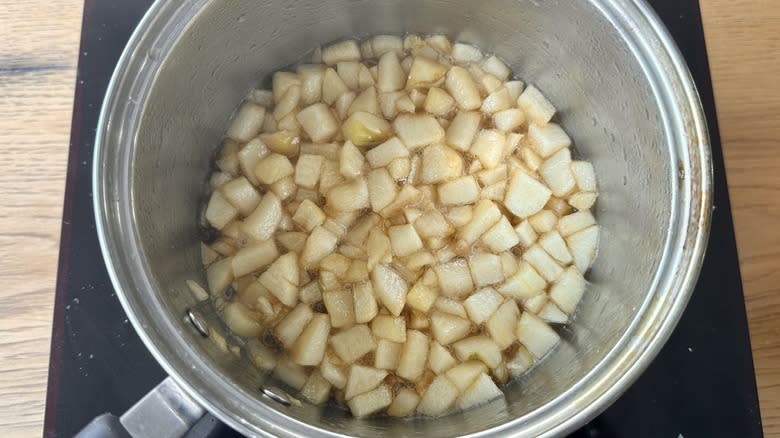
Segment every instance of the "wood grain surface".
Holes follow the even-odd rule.
[[[0,337],[0,430],[7,436],[41,436],[51,324],[71,112],[81,22],[82,0],[0,0],[0,142],[6,157],[0,161]],[[767,436],[780,437],[780,145],[780,4],[775,0],[701,0],[736,227],[764,425]]]

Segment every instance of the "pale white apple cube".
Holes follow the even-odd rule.
[[[540,211],[527,219],[534,230],[538,233],[547,233],[555,229],[558,219],[557,215],[551,210],[547,209]]]
[[[322,300],[322,292],[319,285],[318,281],[311,281],[300,288],[299,294],[301,302],[308,304],[314,304]]]
[[[469,175],[441,184],[438,188],[438,195],[440,203],[444,205],[462,205],[474,203],[479,199],[480,192],[480,188],[476,180],[473,176]]]
[[[371,283],[367,281],[357,284],[353,288],[353,301],[355,317],[355,321],[358,323],[366,323],[375,318],[378,312],[378,307]]]
[[[473,294],[464,301],[464,306],[471,321],[478,325],[488,320],[493,313],[497,310],[503,301],[503,297],[497,293],[495,289],[489,287],[484,288]]]
[[[599,238],[599,227],[594,225],[570,235],[566,239],[568,245],[573,257],[575,265],[580,272],[585,273],[591,265],[596,256]]]
[[[554,281],[563,273],[563,269],[541,246],[537,244],[526,250],[523,254],[523,259],[532,265],[541,276],[550,282]]]
[[[377,348],[375,352],[374,365],[376,368],[390,371],[395,370],[398,364],[402,350],[403,345],[399,343],[394,342],[384,339],[379,339],[377,343]]]
[[[443,295],[449,297],[460,297],[472,292],[474,288],[470,271],[467,262],[462,259],[458,259],[449,262],[440,264],[434,267],[434,269],[437,275],[440,289]]]
[[[517,326],[517,338],[535,358],[539,359],[546,355],[560,340],[559,335],[547,324],[539,318],[528,312],[524,312],[519,319]]]
[[[525,123],[525,115],[522,110],[515,108],[508,108],[496,112],[493,115],[494,124],[498,130],[505,132],[510,132],[514,131],[520,127]]]
[[[244,221],[241,226],[241,230],[257,240],[267,240],[271,238],[276,230],[282,218],[282,209],[280,199],[274,194],[270,192],[265,194],[256,208]]]
[[[248,357],[257,368],[264,371],[269,371],[275,368],[277,361],[277,354],[272,350],[264,345],[258,339],[249,339],[245,345],[245,350]]]
[[[446,143],[457,150],[464,151],[468,151],[470,148],[479,129],[482,117],[480,113],[476,111],[459,111],[453,119],[446,132]]]
[[[378,264],[371,272],[371,278],[375,293],[384,307],[396,316],[400,315],[405,303],[408,290],[408,286],[405,280],[392,268],[383,264]]]
[[[313,202],[307,199],[300,204],[292,218],[293,221],[305,231],[309,232],[318,226],[322,225],[325,221],[327,217],[323,211]]]
[[[522,171],[516,171],[512,177],[507,188],[504,204],[509,211],[521,218],[525,218],[534,214],[541,210],[545,205],[549,199],[552,193],[549,188],[537,180]]]
[[[250,244],[239,250],[232,258],[232,264],[233,274],[235,278],[244,276],[269,265],[279,257],[279,253],[273,240],[267,240]]]
[[[438,295],[435,289],[425,285],[421,279],[413,286],[407,295],[407,305],[413,309],[423,312],[428,312],[433,305]]]
[[[339,289],[335,290],[326,290],[322,294],[323,303],[330,317],[331,326],[335,328],[348,327],[355,323],[354,297],[351,291]]]
[[[571,153],[569,149],[561,149],[542,163],[538,170],[541,176],[554,195],[561,198],[571,192],[574,188],[576,183],[573,175],[571,171]]]
[[[347,115],[351,115],[356,112],[362,111],[377,115],[381,115],[376,90],[374,86],[370,86],[357,95],[357,96],[351,104],[347,112]]]
[[[238,109],[226,133],[228,137],[240,142],[247,142],[257,135],[260,131],[264,121],[266,110],[264,107],[250,102],[245,102]]]
[[[390,240],[380,229],[374,228],[369,234],[367,241],[367,253],[368,257],[367,266],[369,270],[373,270],[379,263],[390,263],[392,260],[392,253]]]
[[[321,404],[327,401],[332,387],[330,383],[316,370],[311,373],[311,374],[301,390],[301,395],[303,398],[316,405]]]
[[[494,399],[499,398],[504,396],[503,392],[499,389],[490,377],[486,373],[481,373],[476,379],[461,395],[458,399],[458,407],[463,410],[486,403]]]
[[[592,226],[596,224],[596,220],[590,211],[579,211],[560,218],[557,225],[558,230],[562,236],[566,237]]]
[[[460,238],[465,244],[469,245],[477,241],[480,237],[497,223],[500,219],[502,215],[496,203],[490,200],[482,200],[477,203],[473,210],[471,221],[460,228],[458,234]]]
[[[476,335],[461,340],[453,344],[452,346],[457,358],[462,361],[466,361],[472,359],[476,359],[482,362],[490,368],[495,368],[501,363],[502,359],[501,351],[496,343],[489,337],[482,335]]]
[[[449,181],[462,175],[464,165],[462,157],[454,150],[444,145],[433,145],[423,149],[421,165],[422,167],[420,176],[423,184],[436,184]]]
[[[597,188],[595,173],[593,166],[591,163],[584,161],[574,161],[571,166],[571,170],[577,183],[577,185],[581,191],[588,191],[595,192]]]
[[[482,52],[476,47],[472,45],[463,43],[455,43],[452,47],[452,56],[454,60],[462,63],[477,62],[481,61],[483,57]]]
[[[226,199],[234,206],[238,209],[241,214],[245,216],[250,214],[256,207],[261,200],[261,196],[248,180],[248,179],[242,176],[222,185],[220,189]]]
[[[299,85],[295,85],[288,88],[274,108],[272,114],[275,119],[279,122],[292,111],[297,108],[301,98],[301,88]]]
[[[347,376],[344,370],[342,369],[343,361],[331,352],[327,351],[319,367],[319,370],[323,377],[334,387],[342,390],[345,388],[347,380]]]
[[[344,394],[344,398],[349,400],[359,395],[370,391],[377,388],[382,381],[389,374],[386,370],[354,364],[350,368]]]
[[[222,193],[216,191],[212,193],[206,209],[205,216],[210,225],[217,229],[222,229],[235,219],[239,213],[238,209],[229,202]]]
[[[283,155],[275,153],[271,153],[258,162],[254,169],[254,174],[257,180],[265,184],[272,184],[281,179],[285,178],[294,174],[294,169],[288,158]]]
[[[401,388],[396,395],[393,401],[386,411],[387,415],[393,417],[404,417],[411,416],[415,411],[420,400],[420,396],[411,388]]]
[[[336,247],[338,239],[336,235],[326,229],[322,226],[315,227],[307,239],[301,254],[301,264],[304,269],[311,269],[316,268],[319,263],[322,259],[333,251]]]
[[[407,330],[407,340],[404,344],[398,365],[396,369],[396,375],[404,379],[411,381],[415,381],[422,375],[426,365],[429,347],[429,338],[422,332],[415,330]]]
[[[503,149],[506,139],[505,135],[501,131],[489,129],[484,129],[479,132],[469,152],[473,154],[480,160],[484,168],[489,169],[496,167],[500,163],[503,156]]]
[[[569,206],[570,205],[578,210],[588,210],[592,208],[596,201],[598,196],[597,192],[578,192],[571,195],[568,199]]]
[[[448,345],[465,337],[471,332],[471,324],[469,320],[451,314],[435,311],[431,314],[431,330],[433,335],[436,340],[443,345]]]
[[[469,258],[469,265],[471,273],[475,286],[479,288],[495,284],[503,281],[503,272],[500,257],[494,254],[486,253],[478,253]]]
[[[355,146],[364,147],[379,144],[392,137],[392,128],[386,120],[368,112],[358,111],[349,116],[342,125],[342,132],[345,138],[351,141]]]
[[[334,65],[340,62],[347,61],[360,61],[361,57],[360,49],[356,41],[352,40],[346,40],[331,44],[323,48],[321,54],[322,62],[328,65]]]
[[[556,111],[555,107],[548,100],[534,85],[529,85],[523,92],[518,99],[518,105],[537,126],[546,126],[552,118]]]
[[[510,360],[507,361],[506,365],[512,377],[519,377],[531,368],[535,360],[533,356],[523,347],[521,346]]]
[[[534,172],[538,171],[544,160],[535,152],[529,147],[523,147],[520,151],[520,156],[525,164],[530,170]]]
[[[388,92],[402,90],[406,83],[407,75],[402,67],[397,54],[391,50],[380,56],[377,68],[377,89],[381,92]]]
[[[372,50],[372,57],[379,57],[388,52],[394,52],[399,55],[402,55],[404,49],[401,37],[394,35],[376,35],[370,39],[370,42]]]
[[[446,297],[438,297],[434,304],[434,308],[439,311],[460,317],[467,320],[468,316],[466,310],[461,301],[454,299]]]
[[[559,262],[563,264],[570,264],[573,260],[566,243],[557,231],[551,231],[544,235],[539,239],[539,243],[548,253],[551,256]]]
[[[287,357],[283,357],[278,360],[277,365],[273,372],[274,377],[288,385],[294,389],[300,391],[308,380],[309,376],[306,369],[302,366],[297,364]]]
[[[300,155],[296,164],[294,182],[299,186],[309,189],[313,189],[319,180],[323,162],[323,157],[319,155],[305,154]]]
[[[523,90],[525,85],[522,81],[516,80],[514,81],[507,81],[504,85],[510,93],[511,97],[512,97],[513,101],[517,101]]]
[[[366,159],[372,168],[377,168],[386,166],[391,163],[394,159],[408,157],[410,152],[398,137],[393,137],[383,143],[369,150],[366,154]]]
[[[434,373],[441,374],[447,371],[458,363],[446,347],[444,347],[437,342],[432,342],[431,345],[428,360],[428,366]]]
[[[439,82],[447,73],[447,67],[432,59],[424,56],[415,56],[409,71],[406,85],[407,89],[411,89],[417,87],[431,86]]]
[[[323,75],[324,69],[322,65],[316,64],[304,64],[297,67],[297,72],[300,77],[301,85],[301,101],[303,105],[310,105],[321,100]]]
[[[445,414],[454,404],[459,394],[457,387],[444,375],[440,375],[435,378],[428,387],[426,391],[423,395],[417,407],[417,413],[421,415],[434,417]]]
[[[504,295],[517,299],[528,299],[544,292],[547,283],[529,263],[524,262],[519,265],[517,272],[511,277],[507,279],[504,283],[497,287],[497,290]]]
[[[491,115],[504,110],[511,108],[514,104],[511,99],[511,97],[507,89],[503,87],[491,92],[483,101],[480,109],[483,113]]]
[[[278,130],[274,132],[262,134],[259,137],[268,147],[272,151],[287,156],[293,156],[299,153],[300,138],[298,132],[294,132],[285,130]]]
[[[424,114],[402,114],[397,117],[393,123],[393,127],[403,143],[409,150],[414,151],[424,146],[440,142],[444,139],[445,133],[443,129],[438,122],[433,116]]]
[[[338,211],[354,211],[368,208],[370,204],[368,186],[367,182],[365,178],[356,178],[345,183],[333,187],[326,195],[327,203],[327,207],[331,208]]]
[[[386,168],[373,169],[368,175],[367,179],[369,199],[372,210],[378,212],[390,205],[395,198],[398,192],[397,184]]]
[[[262,332],[263,328],[258,321],[258,314],[252,311],[239,301],[232,301],[227,304],[223,310],[222,317],[229,329],[234,333],[239,336],[247,338],[255,338]]]
[[[569,267],[552,286],[550,290],[550,299],[556,303],[564,312],[570,315],[574,312],[585,291],[586,286],[586,282],[579,270],[575,267]]]
[[[316,366],[320,364],[323,358],[328,342],[328,336],[330,332],[330,324],[328,315],[318,313],[312,315],[311,320],[298,337],[290,352],[290,356],[296,363],[306,366]]]
[[[520,312],[514,300],[506,300],[486,322],[485,326],[489,334],[500,350],[508,348],[516,339],[515,326]]]
[[[446,214],[447,220],[454,226],[459,228],[464,226],[472,220],[473,214],[473,207],[466,205],[462,206],[457,206],[449,209]]]
[[[446,75],[445,86],[450,95],[452,96],[461,110],[474,110],[480,108],[482,101],[478,88],[471,75],[467,70],[461,67],[453,66]]]
[[[332,335],[329,342],[333,350],[340,359],[347,363],[352,363],[359,359],[376,348],[376,343],[369,329],[365,324],[356,325]]]
[[[540,294],[527,299],[522,301],[523,308],[528,312],[530,312],[536,315],[542,310],[549,300],[547,294]]]
[[[423,109],[427,112],[437,116],[446,116],[452,112],[455,107],[455,100],[447,92],[440,88],[436,87],[429,88],[429,90],[423,105]]]
[[[554,123],[550,123],[542,127],[531,122],[528,132],[528,137],[532,148],[543,158],[549,157],[560,150],[571,146],[571,140],[564,130],[558,125]]]
[[[336,64],[336,70],[339,75],[347,86],[352,90],[359,90],[359,77],[360,67],[364,65],[355,61],[341,61]]]
[[[520,239],[517,233],[507,218],[502,215],[498,222],[485,233],[481,238],[483,243],[493,252],[498,253],[505,251],[515,246],[520,243]]]
[[[565,313],[552,301],[548,301],[544,306],[538,313],[537,316],[547,323],[552,324],[564,324],[568,322],[569,316]]]
[[[323,271],[327,271],[335,274],[337,278],[342,278],[351,265],[351,260],[342,254],[336,253],[331,253],[322,259],[319,265],[319,269]]]
[[[404,317],[395,317],[390,315],[380,314],[375,317],[371,323],[371,328],[375,337],[386,339],[398,343],[402,343],[406,342],[406,321]]]

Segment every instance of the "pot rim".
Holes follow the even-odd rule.
[[[703,260],[709,234],[712,208],[712,162],[706,120],[693,79],[679,50],[656,14],[644,0],[589,0],[613,24],[644,69],[659,103],[671,152],[677,160],[678,182],[674,185],[669,235],[655,280],[635,318],[611,350],[576,385],[536,410],[494,428],[472,434],[480,437],[512,435],[555,436],[574,430],[597,415],[618,398],[647,367],[672,333],[694,289]],[[228,425],[247,434],[263,436],[309,436],[313,434],[336,437],[343,435],[306,424],[264,404],[252,403],[253,399],[222,374],[214,371],[186,339],[165,309],[140,299],[141,295],[155,299],[154,288],[144,264],[141,242],[135,232],[135,216],[132,205],[130,164],[138,126],[148,94],[167,52],[208,0],[157,0],[149,9],[133,33],[119,60],[106,92],[97,127],[93,163],[93,199],[98,237],[108,272],[120,302],[141,339],[161,366],[199,403]],[[231,388],[235,398],[232,408],[214,395],[224,392],[226,388]],[[241,406],[251,406],[257,423],[251,423],[241,411]],[[165,337],[159,333],[178,334]]]

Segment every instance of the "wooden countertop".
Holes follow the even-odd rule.
[[[42,428],[53,302],[72,105],[83,0],[49,0],[44,7],[38,0],[0,0],[0,105],[0,142],[7,156],[0,163],[0,365],[0,429],[12,436],[40,435]],[[780,4],[771,0],[701,0],[740,257],[765,434],[780,437],[780,145]]]

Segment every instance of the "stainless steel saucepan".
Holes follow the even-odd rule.
[[[121,419],[125,428],[135,435],[176,436],[207,410],[238,431],[254,436],[557,436],[582,425],[614,401],[648,365],[673,330],[694,288],[705,249],[711,210],[711,169],[709,140],[697,92],[681,56],[660,21],[643,0],[212,0],[157,0],[131,37],[108,89],[99,124],[94,156],[94,198],[100,242],[114,287],[135,329],[171,378]],[[199,256],[199,212],[211,158],[234,108],[251,87],[267,84],[270,72],[291,64],[316,45],[348,37],[407,33],[444,33],[452,39],[473,43],[502,57],[520,77],[541,87],[559,109],[560,120],[575,142],[579,154],[594,163],[601,191],[596,213],[603,228],[598,259],[588,277],[591,282],[572,326],[559,330],[564,342],[539,367],[507,387],[506,400],[438,419],[402,420],[383,418],[357,420],[338,408],[291,403],[271,379],[235,356],[225,353],[196,329],[231,338],[212,309],[197,306],[184,281],[205,278]]]

